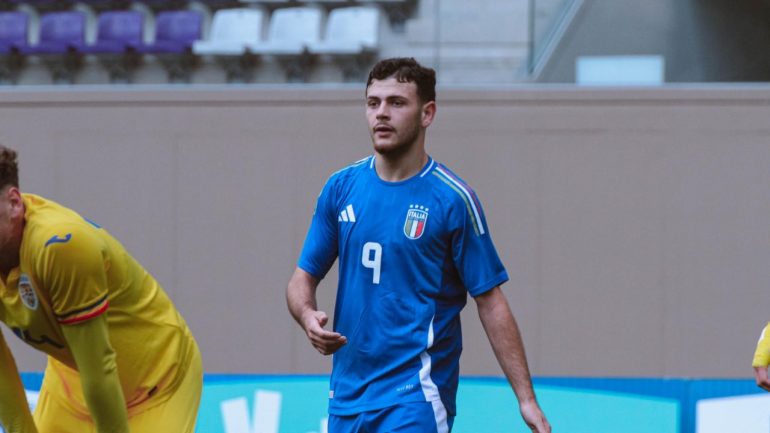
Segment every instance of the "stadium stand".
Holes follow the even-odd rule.
[[[28,36],[29,18],[27,14],[20,12],[9,11],[11,12],[0,12],[0,83],[11,82],[15,82],[18,72],[22,68],[24,58],[19,51],[28,45]]]
[[[344,80],[348,81],[360,79],[367,67],[374,59],[378,50],[380,11],[374,7],[346,7],[332,10],[329,15],[323,41],[309,43],[309,51],[314,54],[331,56],[343,71]]]
[[[248,50],[257,55],[270,56],[280,64],[285,71],[288,82],[307,81],[307,76],[314,60],[308,51],[308,45],[320,41],[321,23],[323,18],[321,9],[314,7],[290,7],[274,10],[270,21],[267,40],[257,43],[252,43],[247,45]]]
[[[191,82],[200,83],[289,82],[350,81],[360,79],[361,70],[368,69],[378,56],[392,54],[381,50],[386,46],[392,51],[398,51],[398,44],[411,43],[411,39],[393,30],[389,8],[408,9],[413,2],[408,0],[82,0],[0,0],[0,12],[11,13],[6,20],[26,19],[26,43],[11,51],[8,44],[0,52],[0,84],[44,84],[48,82],[56,84],[145,83]],[[13,29],[7,25],[2,30],[4,39]],[[52,25],[62,19],[71,20],[70,24]]]
[[[256,63],[256,59],[247,48],[251,44],[260,44],[265,13],[261,9],[243,8],[236,9],[223,9],[215,12],[212,22],[209,38],[204,40],[195,41],[193,45],[193,53],[203,56],[214,56],[226,71],[228,82],[244,82],[248,80]]]
[[[142,12],[125,10],[126,11],[110,11],[101,13],[98,18],[97,29],[97,41],[82,48],[83,53],[98,55],[99,59],[108,71],[112,82],[128,82],[130,73],[141,64],[141,56],[138,51],[143,42],[144,18]]]
[[[154,54],[167,70],[169,82],[189,82],[191,70],[197,65],[197,57],[191,52],[194,41],[201,39],[203,17],[201,11],[189,10],[179,10],[175,11],[162,11],[157,14],[155,30],[155,40],[138,48],[142,54]]]

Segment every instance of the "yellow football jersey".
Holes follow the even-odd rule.
[[[55,395],[64,396],[73,409],[88,413],[81,389],[77,367],[60,327],[84,321],[106,313],[111,344],[117,355],[118,374],[130,414],[161,403],[182,379],[191,361],[198,353],[196,344],[186,324],[156,280],[104,229],[73,211],[54,202],[32,194],[23,194],[25,209],[25,224],[20,252],[20,265],[9,273],[5,284],[0,283],[0,321],[6,323],[16,335],[33,347],[50,355],[45,379],[47,385],[58,389]]]
[[[770,322],[764,327],[757,344],[752,364],[753,367],[767,367],[770,363]]]

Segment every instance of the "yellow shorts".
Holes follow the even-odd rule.
[[[167,401],[135,414],[129,414],[129,425],[131,433],[158,433],[163,432],[194,433],[202,390],[202,378],[203,372],[200,354],[196,350],[196,354],[178,388]],[[96,433],[94,424],[90,416],[75,411],[59,398],[53,397],[44,380],[34,415],[34,419],[39,433]]]

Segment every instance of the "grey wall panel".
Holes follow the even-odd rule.
[[[770,190],[769,87],[754,86],[635,90],[554,88],[530,88],[486,90],[439,89],[439,114],[428,135],[428,151],[475,187],[482,201],[493,238],[512,278],[503,288],[522,328],[533,372],[540,375],[740,377],[750,374],[749,364],[757,334],[768,317],[767,264],[770,260]],[[284,291],[302,244],[319,190],[331,173],[371,152],[363,112],[362,88],[141,88],[133,91],[14,90],[0,93],[0,141],[21,151],[23,190],[44,194],[92,217],[109,229],[158,277],[186,318],[201,345],[207,372],[328,373],[331,360],[316,353],[285,310]],[[463,374],[500,374],[471,299],[462,317],[465,334]],[[22,370],[41,370],[45,360],[9,337]],[[332,312],[337,274],[333,269],[318,289],[320,307]]]

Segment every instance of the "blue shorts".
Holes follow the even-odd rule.
[[[377,410],[367,411],[352,415],[330,415],[328,422],[328,433],[451,433],[454,417],[447,414],[442,403],[438,402],[416,402],[400,404]]]

